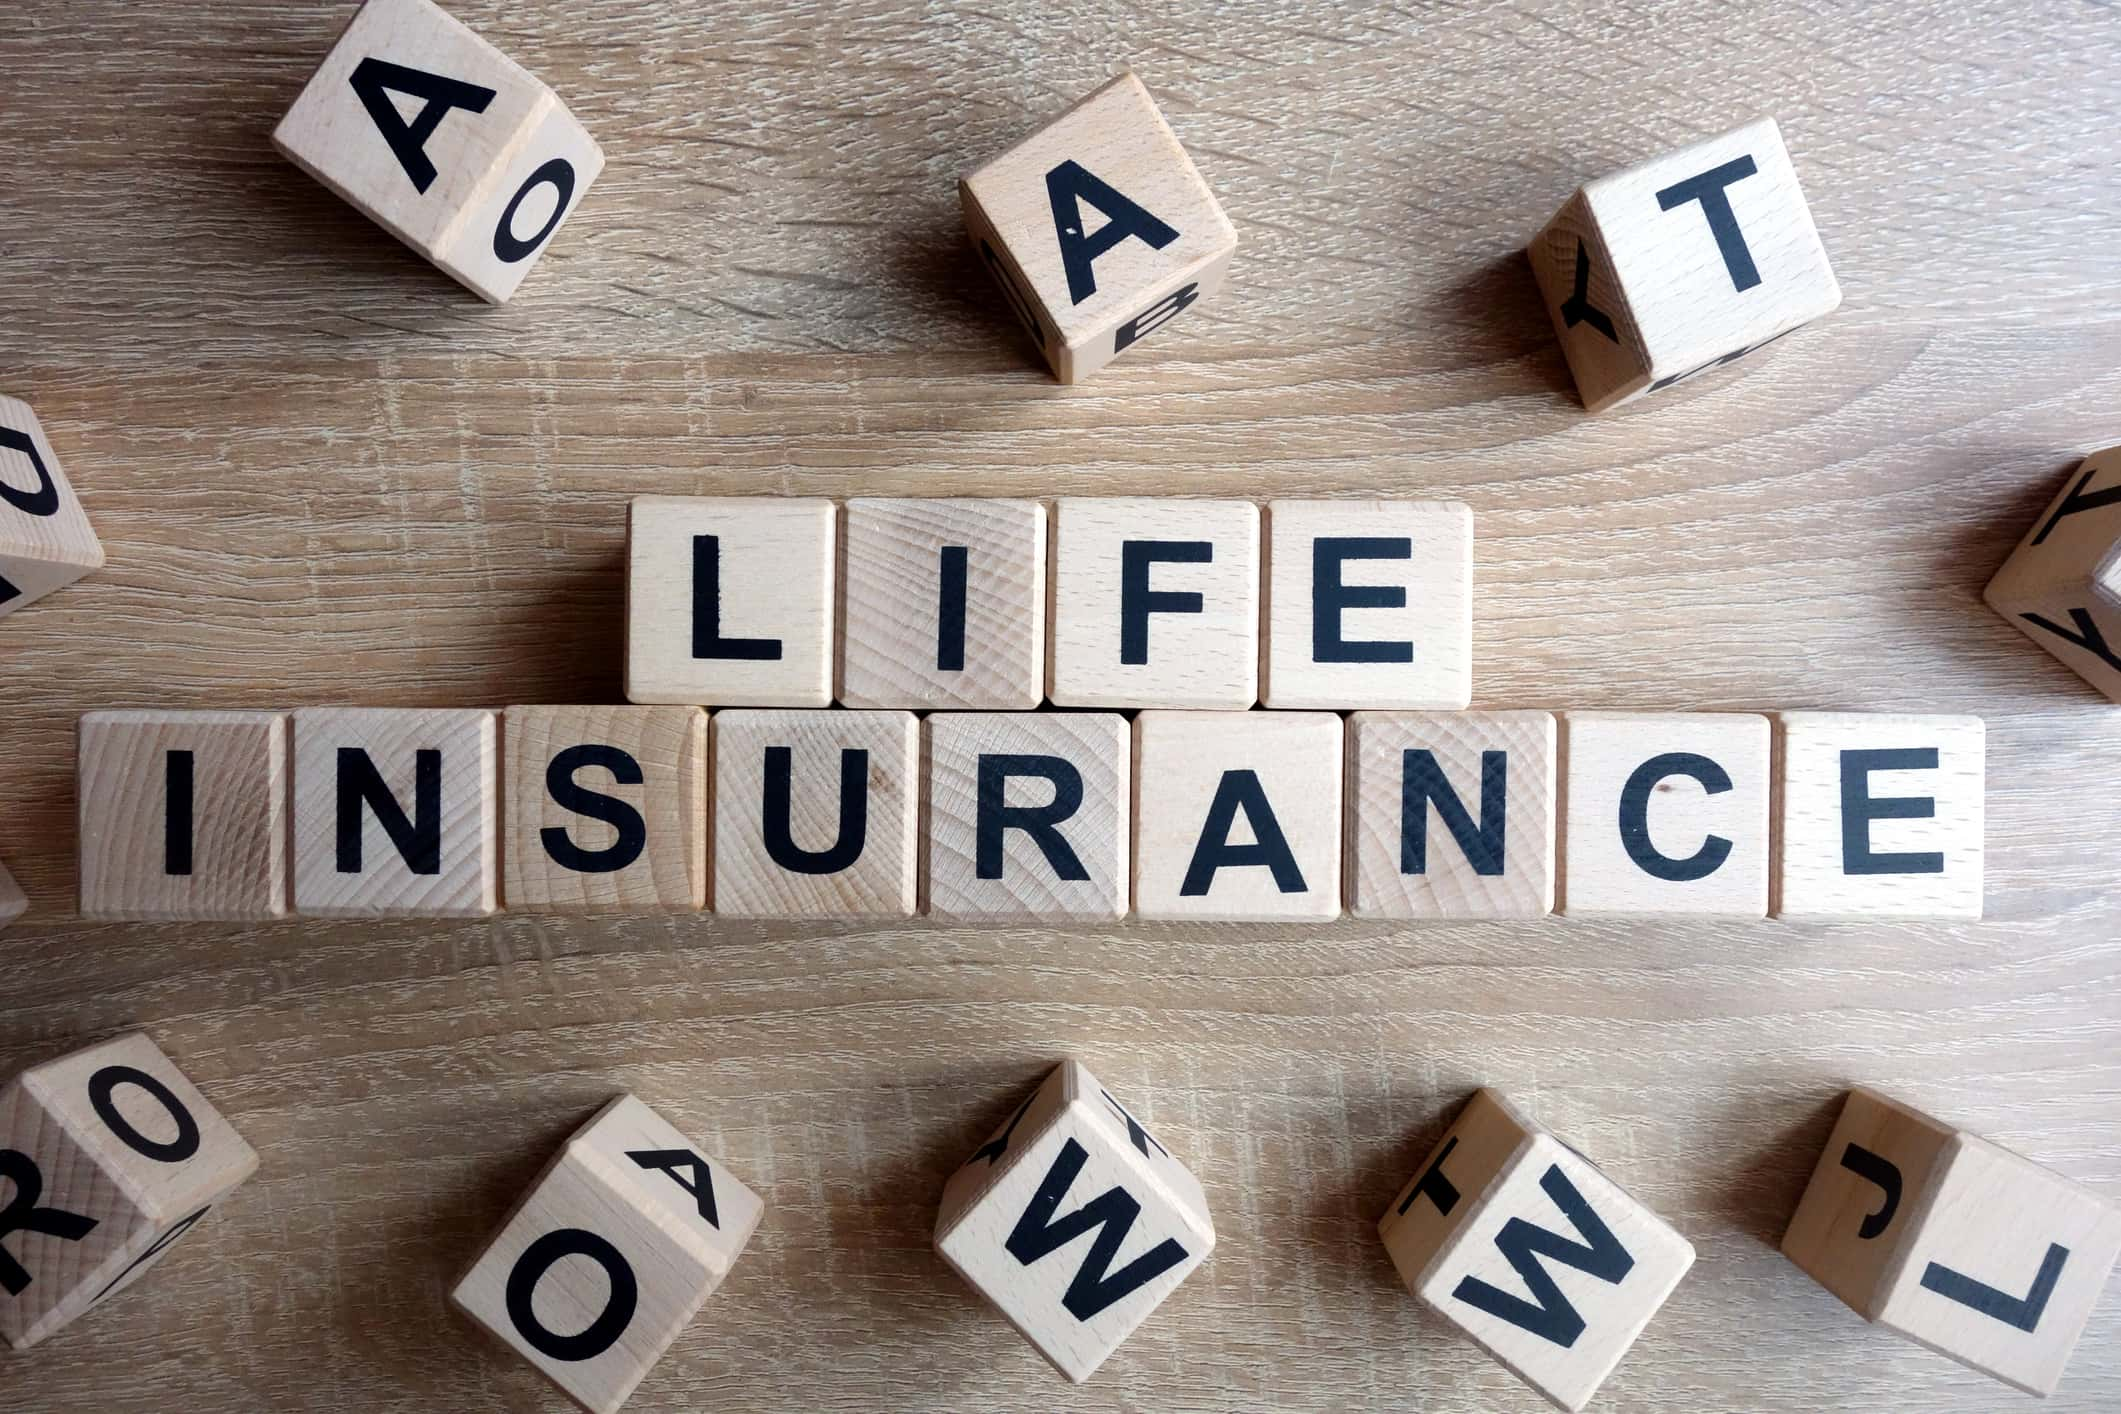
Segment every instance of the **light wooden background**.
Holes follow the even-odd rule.
[[[750,1254],[637,1395],[636,1410],[1050,1410],[1057,1378],[929,1252],[942,1178],[1056,1056],[1079,1054],[1204,1178],[1222,1245],[1069,1408],[1522,1411],[1542,1406],[1398,1289],[1372,1223],[1458,1102],[1480,1082],[1504,1087],[1692,1237],[1701,1260],[1601,1396],[1609,1410],[2001,1409],[2023,1398],[1856,1320],[1773,1251],[1845,1083],[1862,1079],[2002,1140],[2121,1200],[2120,716],[1982,607],[1977,590],[2083,450],[2121,440],[2121,265],[2112,123],[2121,23],[2112,5],[2044,0],[1338,6],[1323,0],[738,4],[728,0],[459,0],[459,15],[557,87],[608,150],[609,169],[511,306],[487,310],[271,152],[267,133],[351,8],[309,0],[19,0],[0,32],[0,385],[36,403],[111,553],[103,574],[0,625],[0,843],[37,912],[0,938],[0,1065],[10,1070],[121,1026],[148,1025],[264,1155],[261,1176],[132,1295],[0,1371],[12,1408],[419,1411],[556,1408],[538,1377],[446,1312],[446,1286],[557,1140],[613,1091],[630,1086],[751,1181],[770,1205]],[[73,723],[93,707],[596,702],[618,694],[624,500],[635,493],[1340,493],[1463,497],[1477,508],[1476,706],[1970,710],[1990,722],[1988,921],[1978,926],[1715,924],[1048,930],[770,927],[714,920],[94,927],[71,919]],[[1848,300],[1840,313],[1732,370],[1594,422],[1579,410],[1518,247],[1579,180],[1770,111],[1779,117]],[[1131,60],[1241,230],[1234,286],[1082,389],[1051,384],[961,245],[953,177]],[[2121,1405],[2121,1294],[2109,1289],[2052,1409]]]

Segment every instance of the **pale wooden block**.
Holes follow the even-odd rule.
[[[289,159],[490,303],[508,299],[604,166],[602,152],[551,90],[429,0],[366,0],[273,133],[274,145]]]
[[[27,403],[0,395],[0,619],[82,578],[105,564],[104,552],[41,424]]]
[[[1061,706],[1250,708],[1257,699],[1260,575],[1259,510],[1252,502],[1163,498],[1069,498],[1057,502],[1054,526],[1049,694]]]
[[[707,895],[708,716],[692,707],[515,706],[503,713],[507,908],[567,914],[682,912],[704,909]]]
[[[480,710],[320,708],[293,713],[293,862],[295,910],[307,916],[481,916],[495,912],[498,898],[498,799],[495,713]]]
[[[1047,543],[1047,510],[1033,500],[855,498],[846,502],[840,623],[841,679],[839,701],[850,708],[1030,710],[1044,697]]]
[[[28,900],[3,863],[0,863],[0,931],[4,929],[27,910]]]
[[[1151,331],[1222,288],[1237,241],[1233,227],[1138,78],[1126,72],[1029,137],[960,180],[960,198],[970,242],[1062,383],[1080,382]]]
[[[934,1246],[943,1259],[1009,1320],[1057,1370],[1077,1383],[1087,1379],[1214,1248],[1215,1234],[1202,1187],[1186,1167],[1079,1062],[1065,1060],[947,1183],[939,1209]]]
[[[1140,918],[1156,920],[1264,921],[1338,918],[1341,906],[1343,722],[1333,713],[1271,712],[1239,713],[1146,711],[1134,723],[1135,907]]]
[[[1886,713],[1791,712],[1776,717],[1781,759],[1775,914],[1780,917],[1826,919],[1878,916],[1979,918],[1983,908],[1985,727],[1980,718]]]
[[[935,917],[961,921],[1055,922],[1117,920],[1128,913],[1131,851],[1131,752],[1129,723],[1114,713],[938,713],[925,721],[926,783],[922,845],[926,910]]]
[[[257,1155],[160,1049],[144,1034],[134,1033],[77,1051],[24,1072],[0,1092],[0,1180],[6,1181],[11,1204],[35,1204],[26,1221],[10,1209],[0,1245],[0,1332],[18,1351],[38,1342],[132,1283],[257,1168]]]
[[[581,1406],[605,1414],[618,1409],[727,1275],[763,1215],[763,1200],[648,1106],[629,1094],[612,1100],[561,1148],[451,1293],[456,1306],[528,1361]]]
[[[1842,298],[1777,126],[1768,118],[1587,183],[1528,246],[1528,256],[1586,408],[1595,413],[1728,362],[1836,308]]]
[[[1761,918],[1769,911],[1772,723],[1760,714],[1569,712],[1562,719],[1564,775],[1561,913],[1571,916],[1719,915]]]
[[[760,497],[699,498],[648,496],[630,502],[628,545],[626,695],[632,702],[720,706],[824,707],[833,700],[835,593],[838,508],[828,499]]]
[[[1987,586],[1983,597],[1997,612],[2111,700],[2121,703],[2121,448],[2110,448],[2086,457]]]
[[[727,710],[714,715],[713,908],[730,916],[829,919],[913,916],[918,905],[919,720],[910,713],[883,711]]]
[[[1463,709],[1471,697],[1472,571],[1473,525],[1471,508],[1460,502],[1366,500],[1362,501],[1273,501],[1266,506],[1267,609],[1262,701],[1269,708],[1330,708]]]
[[[1351,912],[1361,918],[1526,918],[1551,913],[1556,893],[1556,720],[1548,712],[1522,711],[1445,713],[1357,712],[1348,718],[1351,805],[1347,818],[1348,889]]]

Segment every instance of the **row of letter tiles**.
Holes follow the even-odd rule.
[[[310,709],[293,713],[107,711],[82,718],[79,751],[80,908],[91,918],[264,919],[289,911],[306,916],[477,916],[497,911],[504,867],[511,910],[569,913],[714,911],[734,916],[821,919],[932,916],[958,921],[1285,920],[1376,919],[1537,917],[1554,910],[1581,916],[1979,917],[1982,905],[1984,728],[1979,718],[1850,713],[1378,713],[1145,711],[1132,722],[1109,712],[935,713],[670,707],[556,706],[490,710]]]

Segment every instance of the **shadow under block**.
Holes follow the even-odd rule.
[[[0,619],[80,579],[104,565],[104,551],[40,423],[27,403],[0,395]]]
[[[0,1092],[0,1174],[11,1200],[0,1250],[0,1333],[18,1351],[35,1344],[135,1281],[258,1167],[256,1153],[147,1036],[135,1032],[26,1070]],[[26,1216],[13,1206],[34,1203]]]
[[[77,786],[81,913],[87,918],[155,920],[254,920],[284,917],[288,913],[287,717],[273,712],[108,711],[85,714],[79,724]]]
[[[26,896],[3,864],[0,864],[0,930],[3,930],[27,910],[28,901]]]
[[[2054,1390],[2121,1250],[2121,1209],[2061,1175],[1868,1090],[1852,1090],[1782,1242],[1788,1258],[1860,1315],[2023,1390],[2044,1395]]]
[[[925,721],[924,877],[926,910],[937,918],[961,921],[1058,922],[1113,921],[1129,910],[1131,849],[1131,751],[1129,723],[1117,713],[1035,713],[937,713]]]
[[[1776,123],[1768,118],[1587,183],[1531,242],[1527,254],[1585,406],[1595,413],[1733,360],[1839,306],[1839,290]]]
[[[1247,709],[1257,701],[1260,573],[1260,512],[1254,502],[1171,498],[1069,498],[1057,502],[1054,525],[1049,696],[1060,706],[1123,708],[1169,707]]]
[[[707,896],[708,716],[693,707],[520,706],[507,708],[502,722],[506,906],[511,910],[568,914],[684,912],[704,909]]]
[[[1574,1150],[1523,1118],[1493,1091],[1478,1091],[1379,1222],[1379,1235],[1407,1289],[1552,1402],[1571,1412],[1587,1405],[1695,1260],[1691,1244]]]
[[[1134,722],[1134,906],[1140,918],[1153,920],[1242,921],[1332,920],[1341,914],[1343,723],[1334,713],[1231,713],[1152,711],[1139,714]]]
[[[1185,1166],[1082,1065],[1070,1059],[1056,1069],[946,1183],[935,1227],[935,1248],[944,1261],[995,1307],[1058,1370],[1073,1382],[1084,1382],[1215,1247],[1215,1233],[1202,1187]]]
[[[1778,917],[1824,919],[1873,917],[1980,918],[1983,905],[1985,726],[1979,717],[1794,711],[1777,716],[1781,763],[1775,912]]]
[[[1983,596],[1998,613],[2114,702],[2121,702],[2121,448],[2111,448],[2086,457],[1988,585]]]
[[[846,502],[842,583],[839,702],[854,708],[1024,710],[1037,707],[1044,696],[1047,510],[1031,499],[854,499]]]
[[[484,916],[498,906],[498,793],[495,713],[481,710],[319,708],[293,713],[294,904],[297,913],[309,916]]]
[[[1347,842],[1349,907],[1354,916],[1371,919],[1530,918],[1551,913],[1555,899],[1557,738],[1555,718],[1544,711],[1503,712],[1356,712],[1348,718],[1350,803]]]
[[[1040,130],[962,179],[959,190],[968,236],[980,259],[1062,383],[1079,383],[1159,326],[1222,289],[1237,239],[1233,227],[1138,78],[1128,72],[1111,81]]]
[[[713,723],[713,908],[719,914],[742,917],[845,919],[913,916],[918,906],[919,721],[912,713],[884,711],[727,710],[716,714]]]
[[[1266,651],[1260,698],[1270,708],[1327,708],[1463,709],[1471,697],[1472,575],[1473,523],[1471,508],[1459,502],[1367,501],[1273,501],[1266,506]]]
[[[366,0],[272,134],[280,153],[484,299],[495,304],[507,301],[603,168],[603,152],[551,90],[429,0]]]
[[[716,706],[825,707],[832,701],[835,651],[834,589],[837,566],[838,509],[830,499],[759,497],[698,498],[649,496],[630,503],[627,580],[626,696],[635,703]]]
[[[458,1283],[451,1296],[458,1309],[510,1347],[585,1409],[616,1411],[725,1278],[760,1223],[762,1200],[651,1108],[629,1095],[614,1099],[566,1142]]]

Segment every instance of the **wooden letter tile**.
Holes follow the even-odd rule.
[[[2086,458],[1988,585],[1984,597],[1997,612],[2116,703],[2121,701],[2121,448],[2111,448]]]
[[[0,864],[0,931],[4,929],[27,910],[28,901],[26,896],[3,864]]]
[[[105,564],[104,551],[38,420],[26,402],[0,395],[0,618],[80,579]]]

